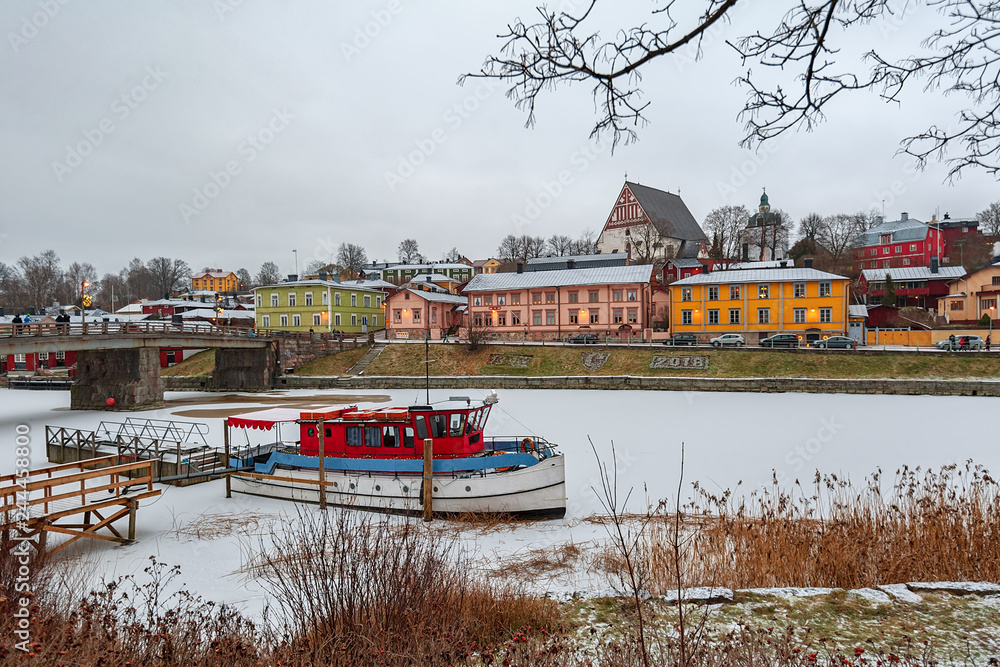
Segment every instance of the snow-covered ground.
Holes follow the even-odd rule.
[[[641,510],[644,502],[673,496],[677,489],[682,442],[685,448],[685,494],[695,479],[710,490],[733,488],[742,481],[744,490],[768,484],[774,474],[787,483],[811,480],[816,469],[858,480],[880,467],[890,481],[899,465],[933,467],[972,460],[992,470],[1000,469],[1000,451],[996,447],[996,427],[991,417],[1000,409],[1000,399],[979,397],[938,397],[559,390],[555,391],[504,390],[487,426],[487,434],[537,434],[559,444],[567,456],[568,515],[564,520],[517,525],[507,530],[465,530],[461,540],[487,567],[513,555],[568,543],[587,545],[604,537],[603,527],[582,520],[602,509],[592,487],[599,487],[598,466],[587,436],[605,461],[611,461],[611,442],[617,452],[619,488],[634,488],[632,509]],[[79,563],[79,570],[92,580],[140,572],[152,554],[165,563],[181,565],[186,586],[207,599],[237,603],[252,613],[260,610],[264,600],[259,587],[239,573],[254,539],[231,533],[198,537],[191,533],[211,517],[266,520],[294,521],[296,509],[288,502],[236,494],[227,501],[221,480],[184,488],[165,486],[162,496],[145,501],[138,514],[137,542],[131,545],[87,544],[61,552]],[[0,474],[13,473],[15,428],[28,425],[34,467],[45,466],[45,424],[93,429],[102,420],[122,420],[125,416],[206,422],[212,443],[222,445],[222,419],[178,416],[177,412],[198,409],[225,410],[219,394],[168,393],[165,409],[136,413],[70,412],[68,392],[0,391]],[[585,572],[571,572],[536,581],[537,589],[560,594],[609,586]],[[337,393],[306,390],[252,396],[238,411],[252,411],[263,398],[321,396],[317,404],[338,404]],[[421,391],[359,392],[392,398],[390,404],[405,405],[424,399]],[[458,395],[482,398],[477,389],[430,393],[432,401]],[[191,404],[202,397],[205,405]]]

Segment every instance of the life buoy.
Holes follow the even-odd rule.
[[[526,437],[521,442],[521,451],[524,453],[529,453],[535,450],[535,445],[534,441],[530,438]]]

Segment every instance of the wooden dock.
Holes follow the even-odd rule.
[[[158,461],[148,460],[121,463],[118,456],[105,456],[47,468],[29,471],[27,476],[14,474],[0,477],[0,530],[5,549],[11,539],[27,539],[41,552],[52,554],[84,537],[95,539],[128,543],[135,539],[136,515],[140,500],[160,495],[161,491],[153,488],[153,466]],[[46,550],[46,537],[49,532],[69,535],[70,539],[50,550]],[[128,516],[128,532],[124,536],[113,524]]]

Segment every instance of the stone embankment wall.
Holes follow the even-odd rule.
[[[129,410],[163,405],[163,386],[160,376],[160,359],[159,350],[155,348],[138,348],[134,349],[82,350],[77,353],[77,373],[75,382],[71,387],[71,409],[107,410],[107,399],[115,399],[114,410]]]
[[[352,339],[344,340],[326,339],[317,335],[312,338],[299,337],[278,339],[278,364],[282,370],[296,368],[315,359],[368,344],[368,339],[362,335]]]
[[[458,377],[431,377],[431,388],[526,389],[620,389],[635,390],[751,392],[778,393],[826,393],[977,396],[1000,396],[1000,380],[939,380],[752,378],[748,379],[612,376],[538,377],[462,376]],[[280,376],[274,387],[281,389],[420,389],[426,385],[423,377],[324,377]],[[196,390],[205,388],[206,378],[164,377],[166,390]]]

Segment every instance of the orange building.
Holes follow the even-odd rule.
[[[192,291],[211,291],[221,293],[231,293],[235,294],[239,289],[239,281],[235,273],[223,271],[220,269],[197,273],[192,276]]]

